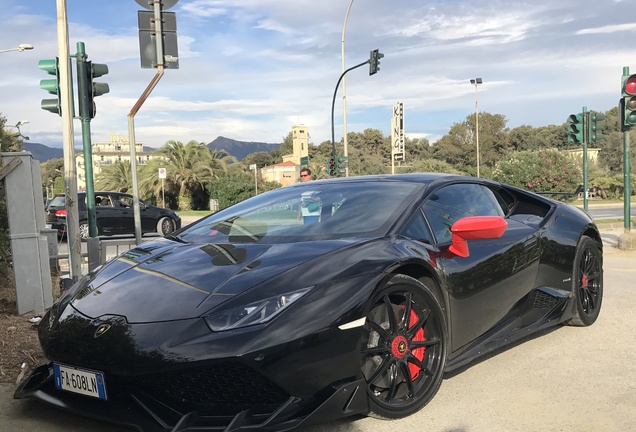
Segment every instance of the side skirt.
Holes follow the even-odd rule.
[[[471,343],[467,344],[458,351],[450,356],[447,362],[445,371],[450,372],[462,367],[487,354],[518,341],[534,333],[557,325],[568,319],[572,313],[570,300],[574,297],[571,292],[543,286],[533,290],[512,309],[509,314],[489,331]]]

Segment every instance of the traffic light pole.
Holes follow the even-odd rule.
[[[86,60],[85,46],[83,42],[77,42],[77,52],[76,56],[78,75],[78,91],[79,111],[82,128],[82,137],[84,160],[86,191],[86,203],[89,233],[89,237],[93,238],[97,237],[95,199],[93,177],[93,173],[91,131],[90,125],[91,117],[90,113],[92,108],[87,105],[92,105],[92,83],[90,67]]]
[[[587,107],[582,107],[583,121],[583,140],[582,144],[583,156],[583,196],[584,208],[587,212],[588,208],[588,149],[587,145],[589,141],[589,114],[587,111]]]
[[[346,73],[350,71],[370,63],[370,59],[363,62],[344,71],[341,75],[336,85],[334,92],[332,101],[331,116],[332,148],[332,154],[331,156],[335,161],[336,157],[335,139],[334,120],[334,110],[336,97],[339,86]]]

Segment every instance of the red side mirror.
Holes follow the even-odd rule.
[[[507,228],[507,223],[503,217],[497,216],[473,216],[463,218],[454,223],[451,228],[452,238],[452,243],[448,250],[460,257],[468,257],[469,255],[467,240],[492,239],[501,237]]]

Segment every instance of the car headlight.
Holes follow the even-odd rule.
[[[300,290],[288,293],[278,295],[242,306],[209,315],[205,317],[208,326],[214,331],[223,331],[267,322],[277,315],[308,292],[312,288],[305,288]]]

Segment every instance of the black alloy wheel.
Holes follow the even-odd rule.
[[[437,392],[442,381],[446,357],[446,330],[444,314],[438,299],[428,286],[413,278],[403,275],[395,275],[389,281],[373,298],[366,320],[361,348],[361,369],[367,383],[367,393],[370,409],[370,415],[383,418],[397,418],[412,414],[429,402]],[[432,281],[428,280],[427,284],[432,286]]]
[[[588,326],[594,323],[598,317],[602,303],[603,291],[602,251],[596,241],[584,235],[579,242],[577,249],[573,267],[572,284],[575,299],[575,312],[573,317],[566,323],[570,325],[581,326]]]

